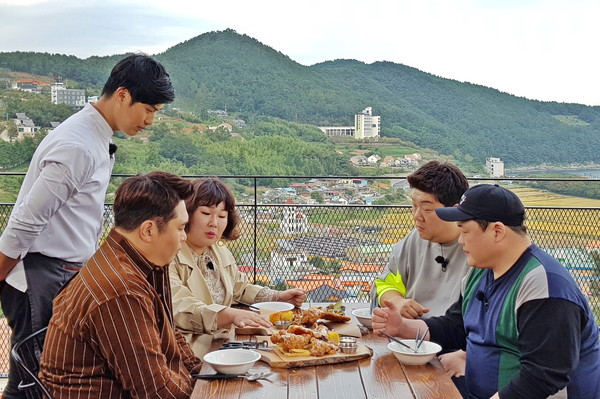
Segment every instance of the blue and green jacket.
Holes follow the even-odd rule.
[[[467,350],[467,361],[465,377],[470,398],[488,398],[498,391],[502,399],[519,398],[545,398],[565,388],[569,398],[588,399],[600,399],[600,353],[599,330],[587,300],[567,270],[554,258],[532,244],[506,273],[495,280],[490,269],[475,269],[466,277],[460,297],[444,316],[428,319],[426,322],[430,328],[431,340],[439,343],[444,347],[458,347]]]

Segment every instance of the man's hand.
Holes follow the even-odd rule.
[[[403,323],[403,318],[394,303],[386,299],[383,304],[387,307],[380,308],[376,308],[373,310],[372,325],[373,331],[378,335],[382,335],[381,330],[393,336],[397,335]]]
[[[440,362],[450,377],[460,377],[465,375],[466,361],[466,352],[462,350],[456,350],[458,351],[448,353],[438,356]]]
[[[305,300],[307,296],[303,290],[299,289],[291,289],[284,291],[280,292],[277,301],[290,303],[297,307],[301,306]]]
[[[11,258],[5,255],[4,253],[0,252],[0,281],[4,281],[10,272],[20,260],[20,256],[16,259]]]
[[[399,292],[391,290],[383,294],[380,299],[381,304],[387,301],[392,302],[396,307],[402,316],[403,317],[409,319],[414,319],[422,316],[423,314],[428,313],[430,309],[423,306],[418,302],[412,299],[408,299],[403,297]]]
[[[424,314],[429,312],[429,308],[426,308],[416,301],[412,299],[403,298],[397,305],[398,310],[402,317],[409,319],[414,319],[420,317]]]

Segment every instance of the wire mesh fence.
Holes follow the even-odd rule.
[[[238,205],[241,218],[239,240],[225,243],[235,256],[240,270],[256,283],[278,289],[295,287],[304,289],[312,302],[338,301],[368,303],[371,284],[386,265],[393,245],[414,228],[410,205],[360,205],[343,203],[315,204],[291,203],[289,193],[277,198],[268,190],[262,192],[259,197],[255,177],[252,195],[240,195],[238,190],[236,196],[243,199]],[[535,243],[560,261],[571,274],[581,289],[588,297],[597,321],[600,322],[600,208],[566,207],[534,207],[528,206],[526,223],[530,236]],[[4,322],[0,327],[0,374],[6,373],[9,347],[9,332]],[[0,204],[0,232],[5,228],[13,204]],[[103,220],[105,233],[113,227],[112,205],[107,203]]]

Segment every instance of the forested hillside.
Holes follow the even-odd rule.
[[[177,45],[156,56],[166,66],[172,77],[177,91],[177,99],[173,106],[198,114],[205,113],[207,109],[224,109],[245,119],[267,116],[316,125],[352,125],[354,114],[368,106],[373,107],[374,114],[382,116],[382,136],[395,137],[463,160],[472,158],[481,163],[488,156],[499,156],[510,166],[546,163],[600,162],[600,107],[529,100],[512,96],[490,88],[446,79],[428,74],[407,66],[386,62],[367,64],[352,60],[336,60],[309,66],[298,64],[285,55],[247,36],[228,30],[204,34]],[[81,86],[97,88],[107,78],[111,65],[122,56],[94,57],[83,60],[71,56],[16,52],[0,54],[0,67],[46,75],[57,75],[76,80]]]

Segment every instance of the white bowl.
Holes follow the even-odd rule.
[[[253,308],[258,308],[258,309],[271,311],[275,312],[286,311],[294,309],[294,305],[290,303],[286,302],[261,302],[251,305],[254,307],[250,309],[257,311]]]
[[[204,361],[212,366],[218,373],[227,374],[244,374],[254,365],[256,361],[260,359],[261,355],[257,352],[245,349],[224,349],[207,353],[203,358]]]
[[[418,353],[414,353],[412,350],[405,347],[396,342],[392,341],[386,346],[392,351],[399,362],[408,365],[423,365],[429,362],[442,348],[439,344],[429,341],[423,341],[419,349]],[[401,339],[401,341],[413,348],[415,344],[415,339]]]
[[[372,314],[370,309],[368,308],[359,308],[361,309],[356,309],[352,311],[352,315],[355,316],[362,325],[369,328],[372,328]]]

